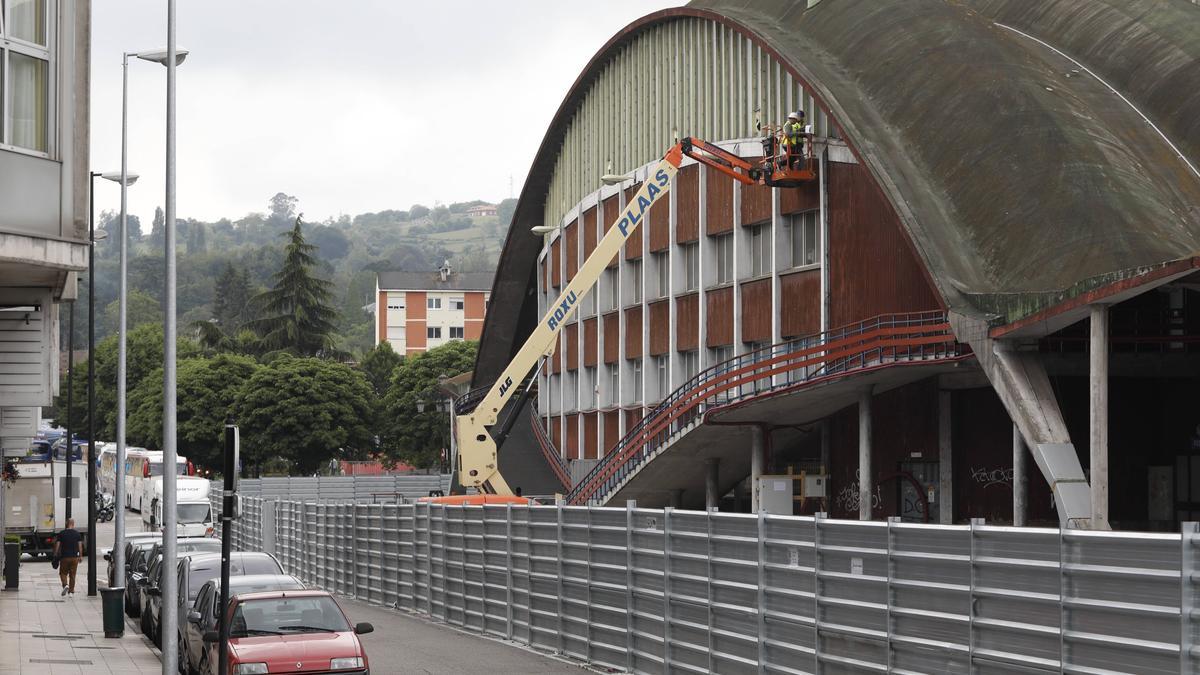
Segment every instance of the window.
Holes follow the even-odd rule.
[[[771,224],[767,222],[750,227],[750,277],[758,277],[772,272],[771,261]]]
[[[441,298],[439,297],[427,297],[427,309],[441,309],[442,305]]]
[[[764,342],[746,342],[745,346],[747,354],[747,360],[751,363],[756,363],[770,359],[772,355],[772,351],[768,349],[769,344]],[[754,371],[754,378],[752,386],[754,392],[761,392],[770,389],[771,385],[771,377],[763,374],[775,366],[767,366]]]
[[[715,257],[715,284],[721,284],[729,283],[733,277],[733,234],[724,234],[712,238]]]
[[[630,303],[640,303],[642,300],[642,261],[639,259],[627,261],[627,268],[629,269],[630,291]]]
[[[442,336],[441,327],[429,326],[427,329],[427,339],[440,339]]]
[[[650,254],[654,268],[655,282],[654,297],[666,297],[670,295],[670,266],[667,252],[663,251]]]
[[[654,356],[654,373],[656,385],[656,392],[659,399],[665,398],[670,392],[669,367],[669,360],[666,355]]]
[[[7,17],[0,17],[0,107],[3,112],[0,127],[0,144],[43,153],[49,152],[50,128],[50,56],[48,36],[50,32],[48,9],[46,0],[8,0],[0,5],[7,8]]]
[[[813,210],[788,216],[791,262],[791,267],[799,267],[818,263],[818,210]]]
[[[699,244],[696,242],[682,244],[682,254],[684,269],[684,291],[690,291],[698,290],[699,285]]]
[[[610,268],[605,270],[603,277],[604,282],[605,300],[604,311],[616,310],[619,305],[619,299],[618,268]]]
[[[465,305],[463,298],[450,298],[449,305],[451,310],[458,310],[460,311],[464,309]]]
[[[563,397],[565,410],[572,410],[576,408],[577,394],[577,372],[573,370],[565,371]]]
[[[685,382],[690,380],[699,373],[699,353],[695,350],[690,351],[685,351],[680,353],[680,365],[682,372],[682,380]]]
[[[596,375],[596,368],[594,367],[585,367],[583,370],[583,380],[581,386],[581,408],[586,410],[596,408],[596,388],[597,384]]]
[[[405,309],[405,305],[403,300],[389,300],[387,307],[387,309],[392,310],[400,310]]]
[[[619,378],[619,369],[618,364],[606,364],[608,382],[607,403],[612,406],[618,405],[620,401]]]
[[[582,298],[580,305],[580,318],[586,318],[594,316],[596,313],[596,293],[589,289]]]
[[[632,375],[631,382],[632,393],[630,400],[637,402],[642,401],[642,364],[640,359],[631,359],[630,363]]]
[[[464,339],[464,327],[460,326],[450,326],[449,329],[449,339]]]
[[[710,363],[714,366],[721,364],[733,358],[733,350],[731,345],[727,345],[723,346],[710,348]]]

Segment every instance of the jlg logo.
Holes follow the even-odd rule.
[[[500,388],[499,392],[501,396],[505,395],[506,393],[512,385],[511,377],[508,377],[503,383]]]

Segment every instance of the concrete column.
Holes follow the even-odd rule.
[[[1018,427],[1014,423],[1012,439],[1013,465],[1013,525],[1019,527],[1027,525],[1027,489],[1028,483],[1027,460],[1028,454],[1025,442]]]
[[[765,463],[765,435],[761,426],[755,425],[750,427],[751,433],[751,470],[750,479],[751,501],[751,512],[757,514],[760,510],[761,499],[759,479],[763,474]]]
[[[674,508],[682,508],[683,504],[682,501],[683,489],[672,489],[670,492],[670,506]]]
[[[938,436],[939,458],[939,480],[938,499],[939,523],[944,524],[953,524],[954,514],[953,493],[952,434],[952,391],[939,391]]]
[[[714,509],[719,507],[719,501],[721,496],[719,492],[719,458],[710,458],[705,460],[706,469],[705,492],[705,503],[706,509]]]
[[[1089,353],[1090,369],[1090,476],[1092,529],[1109,529],[1108,512],[1108,492],[1109,488],[1108,459],[1108,307],[1104,305],[1092,305],[1090,317],[1090,348]]]
[[[872,436],[871,410],[872,394],[872,387],[868,387],[861,392],[858,404],[859,418],[859,520],[872,520],[872,510],[873,476],[871,462]]]

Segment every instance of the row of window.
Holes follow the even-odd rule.
[[[448,308],[451,310],[464,310],[465,303],[463,298],[450,298],[448,302]],[[401,310],[406,308],[405,300],[399,299],[392,299],[388,301],[387,309],[392,310]],[[427,309],[442,309],[442,298],[438,297],[427,297]]]
[[[788,267],[795,268],[818,264],[819,245],[818,211],[814,210],[786,216]],[[750,279],[765,275],[771,272],[772,226],[770,221],[748,227],[749,245]],[[596,314],[596,296],[602,296],[602,311],[612,311],[621,306],[616,267],[605,271],[597,292],[587,294],[580,308],[580,316],[586,318]],[[714,282],[717,286],[733,281],[733,233],[710,236],[712,242]],[[681,292],[698,291],[701,281],[699,242],[689,242],[681,245],[680,261],[683,267]],[[670,296],[670,268],[667,250],[650,254],[650,263],[654,273],[648,291],[650,298],[664,298]],[[642,259],[632,259],[625,262],[630,290],[629,303],[636,304],[642,302],[643,268]],[[560,288],[551,289],[550,302],[559,294]]]
[[[448,330],[448,339],[464,339],[464,327],[460,326],[451,326]],[[427,326],[427,339],[442,339],[442,327],[438,326]]]
[[[599,385],[596,366],[587,366],[577,371],[566,371],[562,375],[566,388],[563,393],[566,409],[576,409],[576,378],[581,377],[579,392],[583,398],[578,403],[578,409],[595,409],[599,398]],[[669,358],[665,355],[650,357],[647,367],[651,370],[654,388],[651,395],[661,399],[672,391],[669,375]],[[604,374],[607,384],[604,406],[616,406],[620,404],[619,369],[617,364],[604,364]],[[631,375],[627,390],[631,395],[628,399],[634,402],[641,402],[643,383],[643,364],[641,359],[627,359]],[[692,350],[679,353],[682,381],[686,382],[699,373],[699,351]],[[732,357],[732,347],[723,347],[710,350],[716,363]]]
[[[49,151],[50,121],[51,56],[49,39],[50,17],[46,0],[6,0],[0,3],[0,119],[0,144],[45,153]]]

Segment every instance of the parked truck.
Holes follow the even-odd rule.
[[[176,476],[176,531],[178,537],[196,537],[211,536],[213,532],[213,521],[209,498],[209,483],[207,479],[190,476]],[[164,496],[162,475],[145,481],[144,486],[146,493],[141,497],[144,507],[141,511],[143,530],[157,532],[162,530]]]
[[[46,456],[33,456],[24,458],[6,458],[16,470],[17,476],[10,484],[6,482],[2,484],[5,491],[3,502],[6,535],[18,535],[21,539],[22,552],[34,555],[48,555],[52,552],[55,534],[66,527],[67,462],[65,458],[50,459]],[[71,462],[71,478],[72,514],[76,522],[75,528],[83,534],[87,531],[87,511],[88,505],[86,491],[88,464],[81,460]]]

